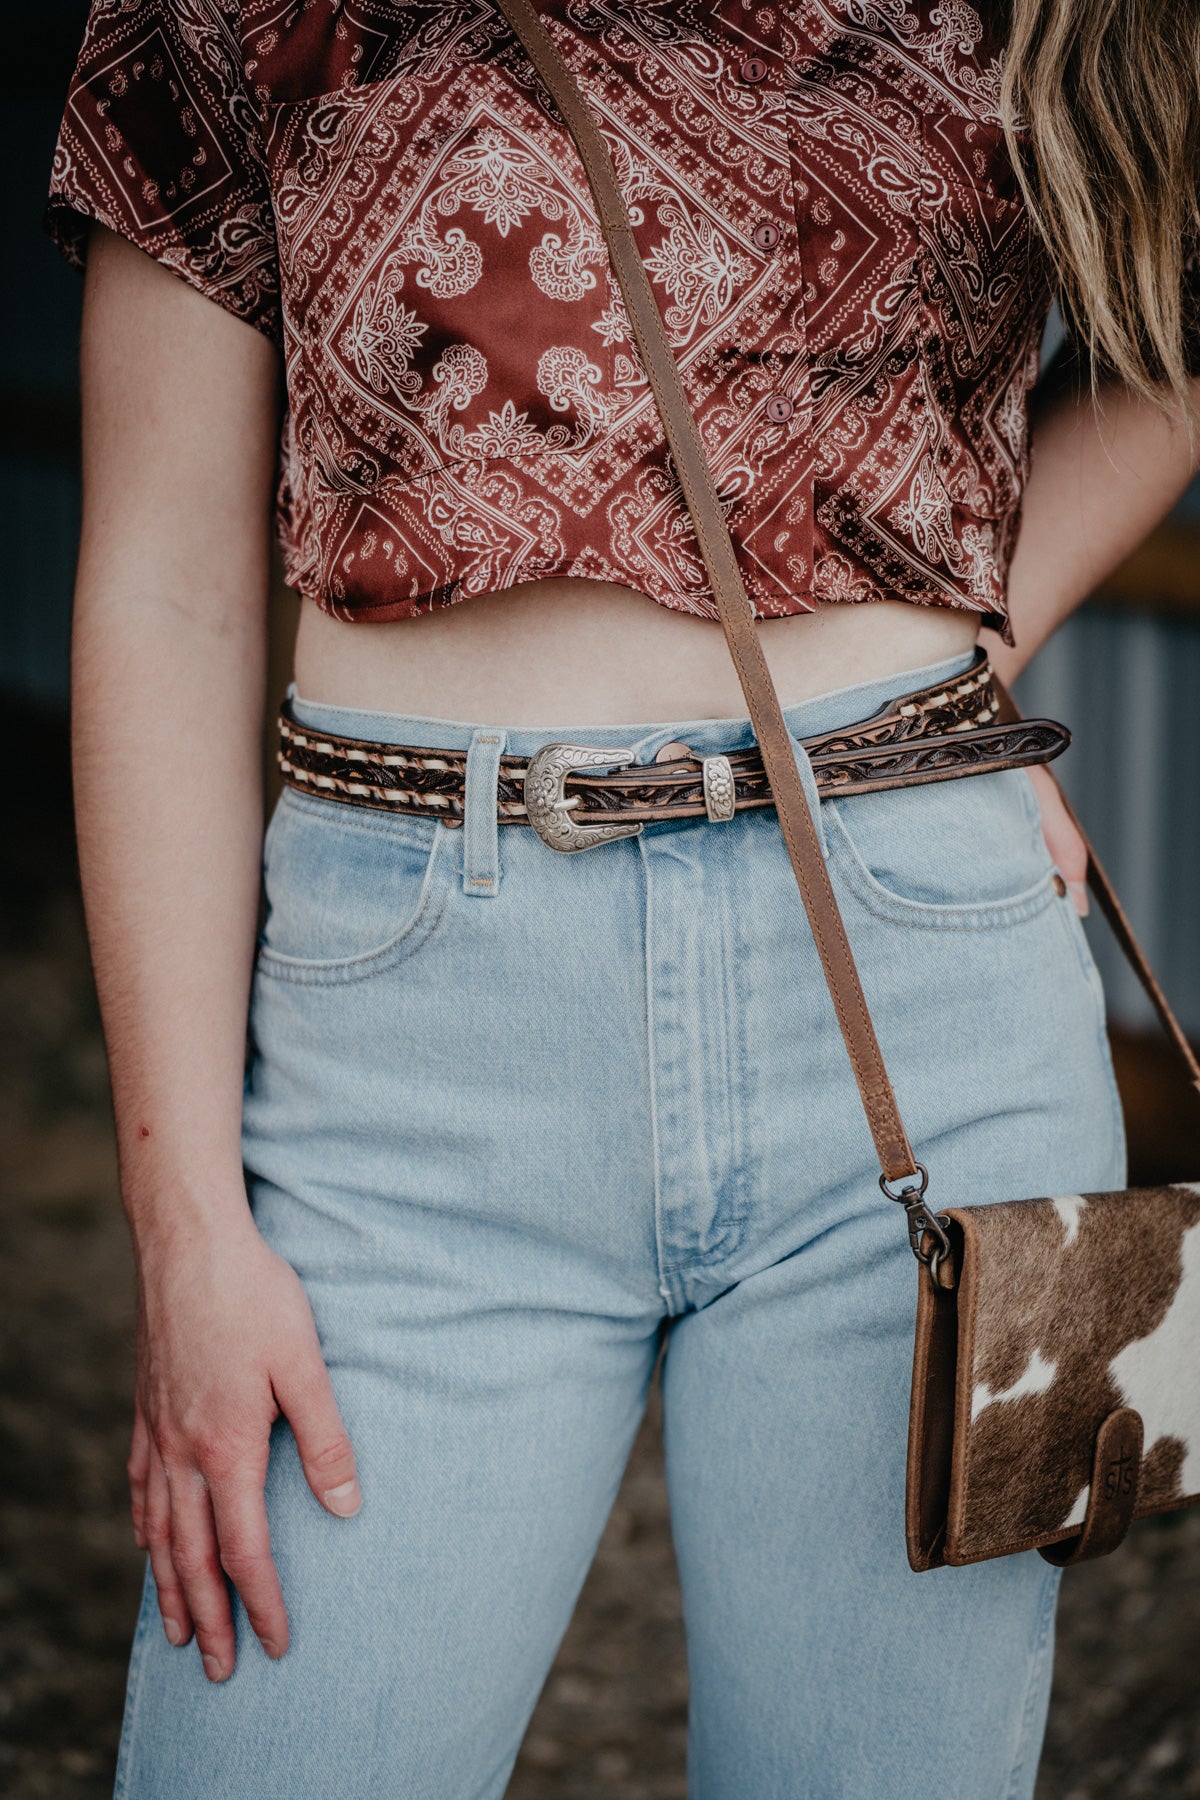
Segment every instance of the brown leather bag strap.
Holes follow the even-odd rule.
[[[1142,985],[1168,1038],[1181,1060],[1188,1081],[1200,1094],[1200,1064],[1162,989],[1153,972],[1112,884],[1076,812],[1055,778],[1064,807],[1082,837],[1088,856],[1088,882],[1119,945]],[[998,719],[1005,724],[1019,720],[1022,716],[1004,685],[993,674],[993,686],[999,702]]]
[[[654,396],[770,783],[789,858],[798,883],[884,1176],[897,1183],[919,1171],[889,1080],[796,763],[794,751],[757,633],[753,614],[712,475],[669,339],[633,234],[624,200],[602,137],[584,97],[529,0],[498,0],[498,4],[553,98],[583,163],[638,347]]]

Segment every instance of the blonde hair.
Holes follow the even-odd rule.
[[[1200,0],[1008,0],[1008,44],[1001,102],[1002,117],[1025,198],[1054,265],[1063,315],[1095,388],[1100,374],[1120,381],[1196,426],[1187,356],[1200,346]]]

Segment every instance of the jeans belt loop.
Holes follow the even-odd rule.
[[[498,807],[498,774],[507,734],[499,728],[477,729],[472,736],[467,755],[464,786],[463,863],[462,879],[464,892],[479,897],[493,897],[498,891],[500,876]]]

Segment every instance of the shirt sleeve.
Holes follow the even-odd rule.
[[[279,342],[278,258],[258,114],[248,91],[231,0],[93,0],[58,136],[45,223],[69,261],[82,268],[90,220],[121,234],[217,303]]]

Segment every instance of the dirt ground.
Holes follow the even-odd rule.
[[[130,1536],[124,1482],[132,1334],[130,1261],[116,1192],[103,1056],[63,823],[41,808],[0,831],[4,945],[0,960],[0,1232],[4,1293],[0,1321],[0,1791],[11,1800],[89,1800],[110,1793],[129,1639],[136,1610],[141,1561]],[[652,1413],[643,1431],[580,1606],[543,1693],[509,1791],[510,1800],[683,1800],[687,1684],[656,1421]],[[1165,1524],[1143,1524],[1118,1556],[1068,1574],[1064,1585],[1054,1697],[1038,1800],[1191,1800],[1200,1790],[1200,1509]]]

